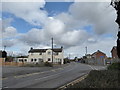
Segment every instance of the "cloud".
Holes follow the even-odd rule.
[[[23,19],[31,24],[36,25],[40,25],[44,23],[47,17],[47,12],[43,10],[40,9],[43,8],[45,4],[45,1],[43,0],[40,2],[35,3],[37,2],[30,2],[32,3],[28,2],[13,2],[15,3],[7,2],[3,2],[2,8],[3,12],[8,12],[14,14],[15,16]]]
[[[17,36],[17,32],[16,28],[15,28],[11,26],[6,28],[5,29],[2,33],[3,38],[2,36],[3,40],[5,38],[11,38]]]
[[[10,39],[8,40],[2,40],[2,44],[1,42],[3,48],[3,46],[10,47],[14,47],[12,46],[16,45],[17,41],[16,39]]]
[[[62,35],[64,36],[60,36],[62,37],[58,40],[57,44],[58,43],[62,45],[65,45],[63,46],[68,48],[72,46],[77,46],[79,43],[79,45],[83,43],[84,43],[84,42],[88,37],[88,35],[86,31],[82,30],[72,30],[74,31],[69,31],[64,34]]]
[[[51,37],[56,38],[60,38],[65,32],[65,25],[61,20],[57,19],[56,19],[53,17],[49,17],[49,18],[45,24],[44,29],[45,37],[48,38],[53,38]]]
[[[21,34],[19,40],[23,42],[24,43],[28,44],[29,45],[38,45],[42,43],[42,40],[43,42],[45,37],[44,36],[43,30],[38,29],[34,28],[30,30],[26,33],[25,34]]]
[[[73,17],[81,22],[85,22],[89,24],[87,25],[93,25],[94,29],[94,32],[99,35],[101,35],[107,33],[115,32],[117,28],[116,29],[117,25],[115,22],[114,22],[116,18],[116,12],[112,9],[114,8],[110,6],[109,3],[104,2],[100,3],[96,2],[95,4],[95,2],[91,3],[86,2],[84,3],[85,2],[79,3],[81,2],[77,2],[75,3],[74,3],[70,6],[69,11],[70,13]]]
[[[70,53],[71,55],[71,57],[76,57],[74,56],[81,57],[86,54],[86,48],[85,50],[86,45],[88,49],[87,50],[88,52],[87,53],[90,54],[91,54],[97,51],[98,50],[102,51],[102,52],[106,53],[106,54],[109,58],[111,55],[111,53],[110,53],[113,46],[116,45],[116,41],[115,43],[116,40],[112,38],[109,38],[105,37],[107,38],[102,39],[104,38],[99,38],[99,39],[96,43],[92,43],[86,42],[78,46],[74,46],[69,48],[64,51],[66,56],[67,57]]]
[[[8,25],[7,23],[4,30],[4,34],[5,38],[10,38],[10,40],[3,40],[5,41],[4,43],[11,47],[13,46],[20,49],[24,53],[28,51],[31,46],[35,48],[49,48],[51,43],[50,41],[53,36],[54,40],[54,44],[56,44],[56,46],[64,46],[65,50],[65,53],[69,53],[78,54],[84,55],[85,51],[85,47],[88,46],[88,53],[92,53],[96,51],[96,50],[100,50],[106,53],[110,56],[109,53],[110,53],[110,49],[115,45],[115,38],[111,37],[103,37],[103,35],[112,34],[112,35],[116,33],[117,31],[117,24],[113,21],[115,21],[116,17],[114,10],[107,4],[109,3],[81,3],[77,2],[72,4],[70,7],[68,12],[58,14],[58,15],[52,17],[48,17],[46,11],[39,9],[44,7],[45,3],[45,2],[41,3],[4,3],[3,11],[7,12],[12,13],[16,16],[23,19],[29,23],[34,25],[36,26],[37,25],[42,27],[42,29],[34,28],[30,29],[27,33],[18,33],[16,28],[9,26],[9,22],[12,20],[8,20]],[[88,26],[90,25],[92,26],[92,30],[90,31],[86,29],[85,31],[84,26]],[[15,37],[18,36],[18,38]]]

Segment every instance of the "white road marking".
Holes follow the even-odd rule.
[[[95,70],[95,68],[91,67],[93,66],[87,65],[93,70]]]

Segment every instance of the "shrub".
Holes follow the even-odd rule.
[[[45,62],[44,65],[46,66],[53,67],[53,64],[48,62]]]
[[[113,63],[106,68],[109,70],[120,70],[120,62],[116,62],[118,63]]]
[[[64,59],[64,64],[69,63],[70,63],[70,60],[67,58]]]

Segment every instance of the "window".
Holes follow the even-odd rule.
[[[20,58],[19,61],[22,61]]]
[[[49,55],[52,53],[49,51],[48,54]]]
[[[37,60],[38,59],[34,59],[35,63]]]
[[[24,59],[25,62],[27,62],[27,59]]]
[[[58,55],[60,53],[57,52],[55,53],[54,54],[54,55]]]
[[[39,55],[42,55],[42,52],[40,52]]]
[[[33,59],[31,59],[31,62],[33,62]]]
[[[48,61],[51,61],[50,57],[49,59],[48,57]]]
[[[39,60],[38,58],[39,62],[43,62],[43,59],[39,58]]]

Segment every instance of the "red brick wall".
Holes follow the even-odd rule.
[[[96,58],[104,58],[102,57],[107,58],[107,57],[105,54],[101,53],[96,53]]]
[[[112,58],[118,58],[117,54],[117,50],[115,49],[113,49],[111,53],[112,53]]]

